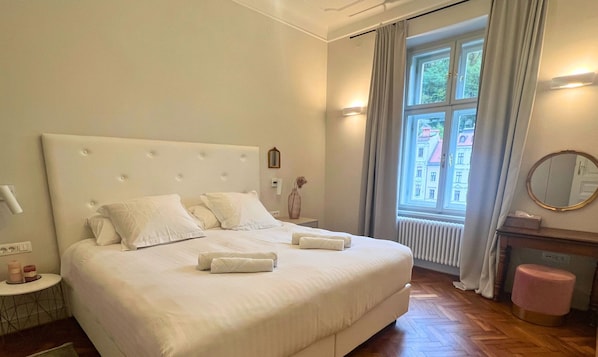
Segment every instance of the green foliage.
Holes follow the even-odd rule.
[[[464,89],[463,98],[473,98],[478,96],[480,76],[481,67],[482,59],[482,50],[477,51],[468,53],[466,59],[466,67],[465,82]]]
[[[420,100],[420,104],[443,102],[446,100],[446,96],[447,84],[450,60],[448,56],[421,63],[422,65],[422,86],[421,84],[422,91]]]

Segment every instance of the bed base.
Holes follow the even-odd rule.
[[[297,353],[292,357],[339,357],[344,356],[402,315],[408,311],[411,284],[406,284],[404,288],[384,300],[352,325],[336,334],[328,336],[315,342],[311,345]],[[78,322],[101,355],[114,357],[125,356],[99,322],[95,315],[81,302],[76,292],[65,284],[65,294],[68,302],[69,312]]]

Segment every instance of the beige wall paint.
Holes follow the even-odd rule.
[[[349,107],[356,103],[367,104],[374,50],[375,33],[369,33],[352,39],[346,38],[329,43],[328,50],[327,109],[326,134],[326,158],[328,164],[326,168],[326,224],[329,229],[358,233],[360,187],[362,179],[363,151],[366,121],[365,115],[343,117],[340,111],[343,107]],[[465,21],[477,18],[488,12],[490,0],[473,0],[468,3],[410,21],[408,27],[408,37],[416,37],[426,33],[435,32],[440,28],[453,24],[457,21]],[[452,22],[446,19],[453,18]]]
[[[541,157],[551,152],[569,149],[583,150],[598,158],[598,147],[596,143],[598,136],[598,85],[570,90],[551,91],[545,88],[551,77],[568,74],[582,67],[592,71],[598,71],[598,40],[594,35],[598,29],[598,14],[595,0],[550,0],[539,76],[540,80],[516,193],[511,210],[520,209],[543,216],[543,226],[598,232],[598,201],[580,210],[562,213],[554,213],[538,206],[528,197],[525,187],[525,179],[530,168]],[[343,39],[329,44],[328,103],[326,130],[326,152],[328,165],[326,169],[326,209],[327,221],[331,228],[356,232],[358,225],[359,196],[365,126],[365,116],[343,118],[337,110],[357,99],[367,102],[373,52],[374,35],[370,34],[351,40]],[[573,256],[569,269],[578,275],[574,306],[580,308],[586,307],[595,260]],[[538,252],[516,252],[512,259],[512,266],[522,262],[540,262]]]
[[[562,213],[554,213],[538,206],[528,197],[525,187],[525,179],[530,168],[541,157],[551,152],[569,149],[583,150],[598,158],[598,150],[595,143],[598,136],[598,103],[595,99],[598,93],[598,85],[569,90],[549,90],[545,88],[552,77],[568,74],[579,68],[598,72],[598,41],[593,35],[598,29],[596,5],[594,0],[576,0],[572,1],[552,0],[550,3],[539,76],[540,81],[532,117],[513,209],[522,209],[542,216],[545,225],[551,227],[598,231],[598,201],[580,210]],[[326,143],[327,161],[335,164],[327,166],[326,207],[328,223],[336,229],[353,231],[357,228],[358,196],[361,174],[365,117],[342,117],[338,110],[356,100],[367,102],[373,52],[374,34],[369,34],[353,39],[342,39],[329,44],[328,101]]]
[[[33,244],[34,252],[0,258],[0,280],[6,277],[5,263],[10,259],[18,259],[24,264],[37,264],[39,272],[58,272],[59,265],[39,136],[44,132],[189,141],[259,146],[264,159],[261,169],[261,198],[268,209],[279,209],[284,214],[292,180],[302,174],[310,181],[302,190],[304,216],[323,217],[324,209],[325,124],[327,44],[229,1],[213,0],[191,1],[128,0],[84,1],[66,0],[62,1],[0,0],[0,148],[0,183],[16,184],[17,195],[25,213],[12,216],[4,205],[0,205],[0,243],[30,240]],[[273,145],[281,150],[282,169],[267,169],[266,153]],[[278,197],[270,186],[271,177],[284,178],[283,195]]]
[[[353,39],[346,38],[329,43],[328,54],[327,117],[326,126],[326,155],[328,164],[326,168],[326,194],[325,207],[327,229],[358,233],[358,224],[360,193],[362,176],[363,149],[365,132],[366,114],[346,117],[341,114],[341,108],[367,104],[373,57],[375,33],[370,33]]]
[[[541,208],[532,201],[527,194],[525,182],[526,176],[535,162],[547,154],[567,149],[584,151],[598,158],[598,148],[596,144],[598,136],[598,85],[562,90],[549,90],[549,84],[552,77],[571,74],[580,69],[587,71],[598,71],[598,39],[594,35],[598,30],[598,6],[594,0],[550,0],[541,62],[538,87],[516,193],[513,205],[513,209],[521,209],[542,216],[544,225],[550,227],[572,229],[598,232],[598,202],[594,202],[580,210],[558,213]]]
[[[586,71],[598,71],[598,39],[594,35],[598,30],[598,6],[594,0],[550,0],[539,76],[539,83],[537,92],[515,197],[512,206],[512,210],[520,209],[541,216],[543,226],[558,228],[598,232],[598,200],[579,210],[557,213],[542,208],[534,203],[528,196],[525,183],[527,174],[535,162],[547,154],[567,149],[584,151],[598,158],[598,147],[596,143],[598,136],[598,85],[562,90],[549,90],[549,84],[552,77],[571,74],[582,69]],[[528,250],[515,250],[512,255],[511,264],[507,286],[512,285],[513,267],[521,263],[536,263],[565,268],[576,274],[577,280],[572,305],[577,308],[587,308],[596,260],[588,257],[572,256],[570,265],[562,266],[541,261],[541,252]]]

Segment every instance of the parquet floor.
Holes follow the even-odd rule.
[[[376,357],[399,356],[405,357],[466,356],[569,356],[573,357],[586,356],[596,356],[596,328],[589,325],[590,318],[587,312],[573,310],[562,327],[544,327],[531,324],[514,317],[509,309],[511,305],[508,298],[501,302],[496,302],[482,297],[471,291],[462,291],[451,286],[456,277],[423,269],[415,268],[413,272],[413,287],[411,295],[409,312],[397,320],[396,324],[388,327],[371,338],[351,353],[349,357]]]
[[[381,357],[402,356],[407,357],[460,356],[572,356],[595,356],[596,330],[589,325],[589,315],[585,312],[573,311],[564,326],[553,328],[537,326],[517,319],[510,313],[510,301],[496,302],[483,298],[473,292],[456,290],[451,284],[457,277],[418,268],[414,268],[409,312],[371,338],[351,353],[349,357]],[[95,357],[100,356],[74,319],[68,319],[25,331],[18,335],[10,335],[1,340],[0,357],[21,357],[72,341],[80,357]]]

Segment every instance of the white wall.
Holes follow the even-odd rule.
[[[268,209],[286,210],[286,199],[295,176],[304,175],[309,182],[302,190],[304,216],[324,217],[324,157],[327,44],[229,1],[215,0],[191,1],[129,0],[77,1],[0,0],[0,176],[0,183],[14,184],[24,213],[12,216],[4,205],[0,205],[0,243],[30,240],[33,244],[33,252],[0,258],[0,279],[6,279],[6,261],[17,258],[23,264],[37,264],[39,272],[58,272],[59,263],[53,228],[39,136],[43,132],[205,142],[259,146],[263,156],[261,197]],[[273,145],[281,150],[282,169],[267,169],[266,153]],[[285,179],[283,195],[278,197],[269,186],[270,178],[276,176]]]

